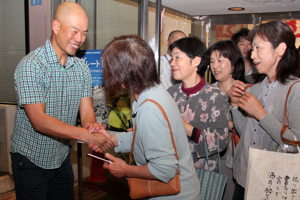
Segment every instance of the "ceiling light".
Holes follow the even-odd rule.
[[[246,9],[242,7],[231,7],[229,8],[228,9],[228,10],[233,11],[241,11]]]

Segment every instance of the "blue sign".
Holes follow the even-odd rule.
[[[42,4],[41,0],[31,0],[31,6],[41,5]]]
[[[86,64],[88,64],[89,67],[91,72],[92,78],[92,86],[94,87],[99,85],[103,85],[103,72],[101,64],[101,54],[103,50],[81,50],[77,51],[77,57],[78,57],[85,60]]]

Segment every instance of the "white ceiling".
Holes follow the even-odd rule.
[[[282,12],[289,12],[300,11],[300,0],[161,0],[163,6],[168,7],[183,13],[193,16],[213,15],[236,14],[259,13]],[[242,11],[229,11],[228,8],[231,7],[242,7],[246,9]],[[151,2],[156,2],[155,0]]]

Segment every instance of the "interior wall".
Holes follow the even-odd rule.
[[[39,5],[31,6],[31,1],[28,1],[29,14],[29,50],[32,51],[41,46],[45,44],[46,39],[51,35],[51,13],[50,15],[51,9],[51,2],[53,1],[42,1],[41,5]]]
[[[252,24],[235,24],[233,25],[218,25],[212,26],[211,33],[211,44],[223,40],[229,40],[233,34],[237,32],[242,28],[247,28],[250,30],[254,28],[254,25]],[[300,46],[300,20],[283,20],[283,22],[290,26],[296,38],[295,44],[296,48],[299,48]],[[269,20],[265,20],[261,22],[264,23],[269,22]]]

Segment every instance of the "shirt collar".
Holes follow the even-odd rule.
[[[46,51],[47,59],[48,63],[55,63],[60,64],[57,56],[51,43],[50,38],[50,36],[46,41],[45,48],[46,46]],[[74,58],[76,57],[72,56],[68,56],[68,59],[66,64],[66,68],[70,68],[71,67],[75,64],[76,60]]]
[[[276,88],[279,82],[277,80],[271,83],[269,83],[269,80],[267,76],[266,77],[264,80],[265,86],[267,88],[273,89]]]
[[[167,53],[164,55],[165,57],[169,62],[170,64],[171,60],[171,55],[170,57],[168,53]]]
[[[163,88],[161,89],[165,90],[161,84],[157,85],[157,83],[155,86],[147,89],[142,92],[139,96],[138,100],[136,102],[136,100],[134,101],[132,106],[133,110],[132,115],[130,116],[135,117],[136,115],[140,105],[147,99],[151,99],[152,93],[158,88]]]

